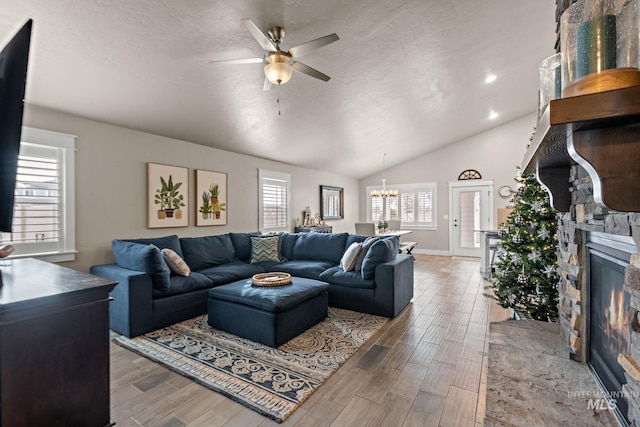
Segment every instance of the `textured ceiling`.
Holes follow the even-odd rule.
[[[555,0],[373,0],[363,1],[339,0],[134,0],[3,0],[0,9],[0,42],[5,43],[29,17],[35,20],[26,101],[30,104],[47,107],[107,123],[310,168],[329,171],[360,179],[381,170],[381,154],[386,152],[389,167],[535,111],[537,99],[539,62],[553,53],[555,38]],[[338,33],[340,40],[304,56],[301,61],[332,77],[327,83],[296,72],[288,84],[262,91],[264,76],[261,64],[208,64],[212,60],[263,56],[263,51],[241,22],[241,18],[250,18],[265,32],[273,25],[285,26],[284,50],[330,33]],[[498,76],[493,85],[483,83],[487,72]],[[492,108],[500,115],[495,121],[487,119]]]

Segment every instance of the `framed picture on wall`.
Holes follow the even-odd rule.
[[[196,225],[200,226],[227,225],[227,205],[228,201],[227,174],[222,172],[218,172],[203,170],[196,170],[196,198],[197,202]]]
[[[188,226],[189,213],[188,209],[189,203],[189,169],[185,167],[174,166],[152,163],[147,163],[148,205],[148,228],[184,227]]]
[[[343,188],[339,187],[327,186],[320,185],[320,195],[321,217],[324,220],[342,219],[344,215],[343,210],[343,205],[344,201],[343,194]]]

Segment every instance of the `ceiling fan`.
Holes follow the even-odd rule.
[[[337,34],[331,34],[291,48],[285,52],[279,49],[285,35],[283,27],[275,26],[266,35],[249,19],[244,18],[243,22],[251,34],[266,52],[263,58],[250,58],[244,59],[209,61],[211,63],[241,64],[254,63],[264,63],[265,80],[263,90],[269,90],[272,84],[284,84],[289,81],[293,70],[327,82],[330,77],[311,67],[299,62],[296,58],[304,55],[314,50],[339,40]]]

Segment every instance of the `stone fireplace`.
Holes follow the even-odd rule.
[[[567,213],[559,214],[558,238],[559,242],[558,265],[560,276],[559,290],[560,294],[559,320],[566,353],[571,359],[587,364],[603,391],[603,396],[611,398],[607,406],[616,411],[621,424],[640,425],[640,328],[637,317],[640,306],[640,257],[637,243],[640,239],[640,214],[615,212],[602,207],[594,202],[592,182],[585,170],[578,164],[571,167],[570,178],[571,207]]]

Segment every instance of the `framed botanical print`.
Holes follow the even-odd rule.
[[[197,202],[196,225],[200,226],[227,225],[228,203],[227,173],[218,172],[203,170],[196,170],[196,198]]]
[[[185,167],[174,166],[152,163],[147,163],[148,205],[148,228],[185,227],[189,225],[189,211],[189,169]]]

